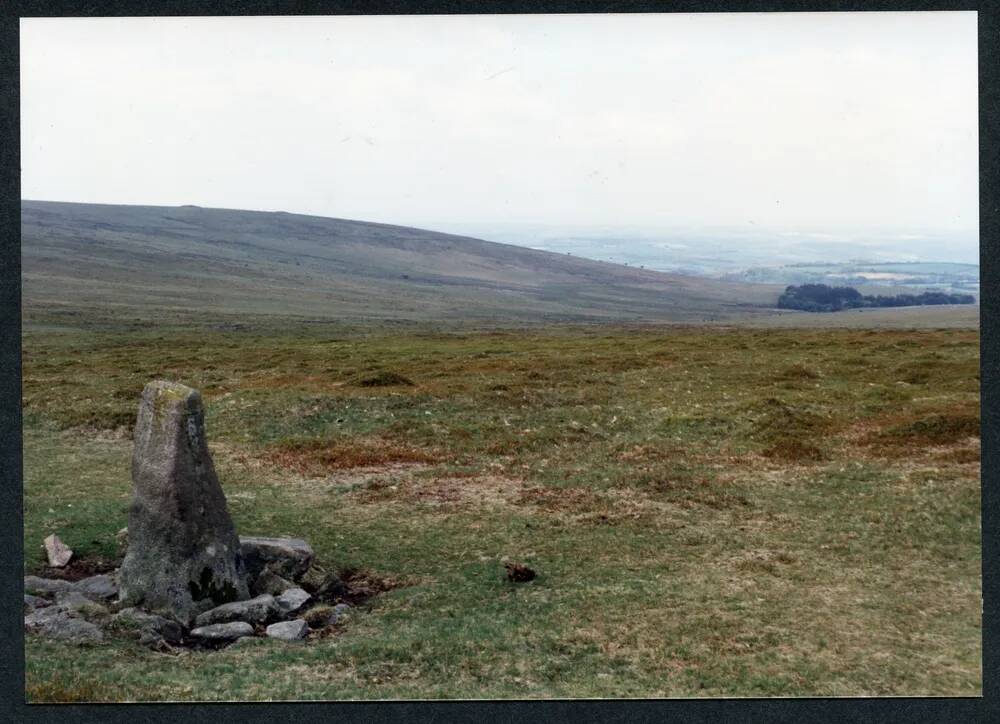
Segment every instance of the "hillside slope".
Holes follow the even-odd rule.
[[[25,318],[97,313],[144,319],[193,315],[271,315],[304,319],[508,322],[579,321],[700,321],[759,314],[775,304],[780,286],[727,282],[667,274],[413,228],[285,213],[180,207],[126,206],[22,201],[22,271]]]

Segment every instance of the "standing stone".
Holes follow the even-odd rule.
[[[157,381],[145,385],[137,419],[132,466],[134,493],[128,520],[128,549],[119,575],[120,599],[123,605],[143,607],[188,625],[209,600],[216,605],[249,597],[247,583],[239,542],[205,441],[203,405],[198,391],[176,383]]]
[[[72,551],[57,535],[53,534],[44,539],[44,546],[47,556],[49,566],[59,568],[66,566],[69,562],[73,555]]]

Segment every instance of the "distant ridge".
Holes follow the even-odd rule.
[[[325,320],[393,320],[494,323],[635,321],[694,322],[764,313],[775,306],[781,286],[727,282],[662,273],[471,238],[394,225],[286,213],[203,208],[191,205],[175,207],[85,204],[23,200],[22,205],[22,272],[25,315],[94,312],[149,318],[192,315],[266,315]]]

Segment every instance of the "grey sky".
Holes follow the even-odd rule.
[[[233,18],[26,19],[21,25],[22,181],[24,198],[115,203],[182,204],[300,212],[420,226],[444,222],[523,222],[584,225],[719,225],[795,228],[920,228],[974,232],[978,227],[978,170],[976,17],[974,13],[800,14]]]

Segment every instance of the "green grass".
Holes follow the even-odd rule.
[[[982,687],[977,332],[968,330],[896,331],[590,327],[511,331],[391,332],[312,327],[290,330],[27,331],[24,338],[25,569],[42,564],[41,539],[55,531],[81,556],[114,557],[130,494],[128,433],[144,383],[157,376],[181,381],[204,391],[210,446],[240,532],[307,537],[324,567],[361,567],[402,583],[354,613],[336,635],[297,647],[263,642],[243,648],[165,657],[114,635],[99,647],[75,648],[28,635],[25,647],[29,700],[209,700],[548,697],[978,695]],[[504,559],[526,562],[539,573],[534,582],[514,585],[504,580]]]

